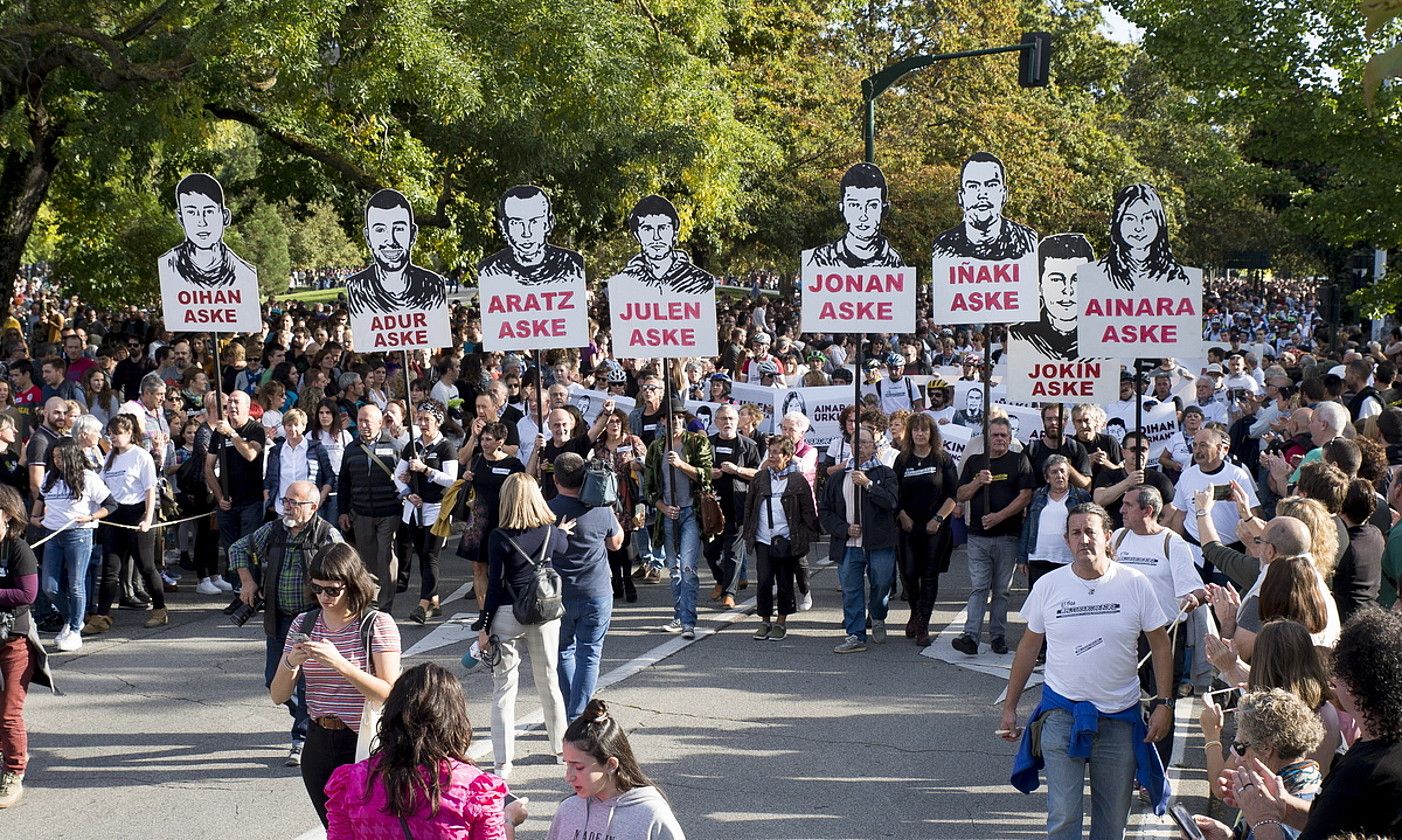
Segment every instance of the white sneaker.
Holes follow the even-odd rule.
[[[57,648],[63,652],[73,652],[79,650],[84,645],[80,633],[73,632],[69,628],[66,636],[56,640]]]
[[[66,622],[65,623],[55,636],[54,643],[57,646],[61,646],[71,634],[71,628]]]
[[[672,633],[679,633],[683,632],[683,626],[680,621],[674,619],[674,620],[662,626],[660,629],[665,632]]]
[[[195,588],[195,592],[202,595],[211,596],[221,595],[223,591],[214,582],[213,578],[204,578]]]
[[[810,591],[802,595],[797,606],[799,611],[807,611],[811,610],[813,603],[811,588]]]
[[[214,575],[208,579],[222,592],[230,592],[233,590],[233,586],[222,578],[220,575]]]

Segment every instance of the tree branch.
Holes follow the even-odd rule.
[[[175,0],[166,0],[155,8],[144,17],[134,23],[126,29],[114,36],[114,40],[124,44],[142,36],[164,17],[171,7],[175,5]]]
[[[106,54],[109,64],[104,64],[98,54],[80,48],[76,44],[61,42],[51,45],[50,52],[67,59],[67,63],[84,71],[105,88],[110,89],[128,81],[145,82],[179,80],[194,61],[187,53],[174,60],[148,63],[134,63],[125,55],[122,43],[104,33],[64,23],[46,22],[35,24],[19,25],[0,29],[0,39],[11,40],[22,38],[35,39],[58,35],[95,44]]]
[[[205,110],[217,118],[239,122],[276,141],[297,153],[319,162],[335,171],[359,188],[372,193],[386,186],[381,179],[345,156],[322,146],[309,137],[276,127],[262,115],[243,108],[215,103],[205,103]],[[450,227],[446,210],[449,194],[446,185],[432,213],[415,213],[416,222],[423,226],[442,228]]]

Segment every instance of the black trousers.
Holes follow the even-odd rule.
[[[912,531],[908,533],[898,527],[898,549],[899,571],[906,601],[915,616],[928,621],[938,596],[939,575],[948,568],[950,553],[952,549],[946,526],[941,526],[935,534],[926,533],[926,522],[915,521]]]
[[[430,530],[431,524],[425,525],[401,523],[398,533],[404,545],[404,567],[399,570],[398,581],[407,584],[409,578],[408,571],[412,566],[414,558],[418,558],[421,581],[420,586],[420,600],[432,600],[437,597],[438,555],[444,539],[433,535]]]
[[[324,788],[333,772],[340,766],[354,763],[357,740],[357,733],[349,728],[342,730],[328,730],[312,721],[302,755],[301,774],[310,799],[324,827],[328,824],[326,809],[327,797]]]
[[[135,562],[155,608],[165,609],[164,588],[155,565],[156,545],[156,531],[143,532],[122,527],[100,526],[98,535],[101,539],[103,557],[96,614],[109,615],[112,604],[120,593],[121,572],[124,562]],[[144,518],[145,502],[131,505],[119,505],[110,516],[110,522],[135,526]]]
[[[795,590],[797,573],[801,558],[771,554],[768,545],[756,542],[755,547],[755,556],[758,578],[757,601],[757,615],[767,622],[774,613],[774,587],[777,580],[778,586],[778,613],[781,617],[791,615],[797,611]]]
[[[722,586],[725,595],[735,596],[739,573],[739,560],[744,547],[739,534],[726,532],[704,545],[704,554],[717,586]]]
[[[630,545],[632,541],[634,532],[625,530],[623,542],[618,550],[608,550],[608,559],[611,572],[613,596],[617,598],[625,595],[636,595],[636,587],[632,575],[632,559],[630,555]]]

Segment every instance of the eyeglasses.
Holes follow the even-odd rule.
[[[1251,746],[1250,742],[1245,742],[1233,740],[1231,747],[1232,751],[1236,753],[1240,757],[1244,757],[1246,752]]]
[[[662,386],[652,385],[645,385],[640,387],[640,390],[647,391],[658,391],[662,390]]]
[[[1265,540],[1260,536],[1253,536],[1252,539],[1253,544],[1257,545],[1261,545],[1266,544],[1266,540]]]
[[[325,595],[332,598],[339,597],[347,588],[343,585],[323,586],[312,583],[309,587],[314,596]]]
[[[310,500],[297,500],[289,498],[283,498],[282,501],[284,508],[295,506],[297,507],[308,506],[315,506],[317,502]]]

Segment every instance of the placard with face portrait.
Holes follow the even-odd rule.
[[[882,223],[890,208],[886,178],[880,169],[870,162],[852,165],[840,180],[838,208],[846,227],[843,237],[803,252],[801,258],[801,323],[803,331],[817,333],[845,333],[868,332],[907,333],[915,331],[916,272],[891,245],[882,231]]]
[[[549,242],[555,223],[550,197],[542,188],[531,184],[509,188],[497,203],[497,225],[506,247],[484,259],[478,266],[484,349],[491,351],[526,350],[583,347],[589,343],[585,271],[582,255]]]
[[[1100,260],[1081,266],[1077,271],[1078,346],[1084,355],[1122,359],[1171,357],[1190,358],[1202,354],[1202,270],[1179,265],[1173,257],[1165,208],[1157,190],[1144,183],[1124,187],[1115,196],[1110,229],[1110,247]]]
[[[1004,385],[1009,398],[1030,401],[1107,402],[1116,398],[1120,363],[1112,359],[1081,358],[1078,347],[1077,322],[1076,271],[1094,260],[1094,253],[1087,238],[1077,233],[1061,233],[1041,239],[1038,246],[1040,316],[1038,320],[1009,326]]]
[[[1007,173],[1002,161],[990,152],[981,151],[967,157],[960,170],[958,201],[963,218],[959,225],[936,236],[931,248],[933,320],[941,324],[999,324],[1031,321],[1038,317],[1037,233],[1029,227],[1002,215],[1008,195]]]
[[[639,249],[625,267],[607,281],[614,354],[621,357],[673,358],[716,355],[719,351],[716,318],[715,277],[692,263],[687,252],[679,248],[680,217],[672,203],[659,195],[650,195],[640,200],[628,216],[627,225]]]
[[[184,232],[184,240],[157,259],[165,328],[173,332],[257,332],[263,329],[256,269],[232,251],[224,241],[224,234],[231,221],[222,186],[213,176],[195,172],[182,178],[175,190],[177,216]]]
[[[411,204],[403,194],[391,189],[382,189],[372,195],[366,205],[363,232],[370,256],[370,265],[346,279],[346,295],[355,349],[361,352],[370,353],[435,349],[449,346],[452,342],[444,277],[411,261],[418,230]]]

